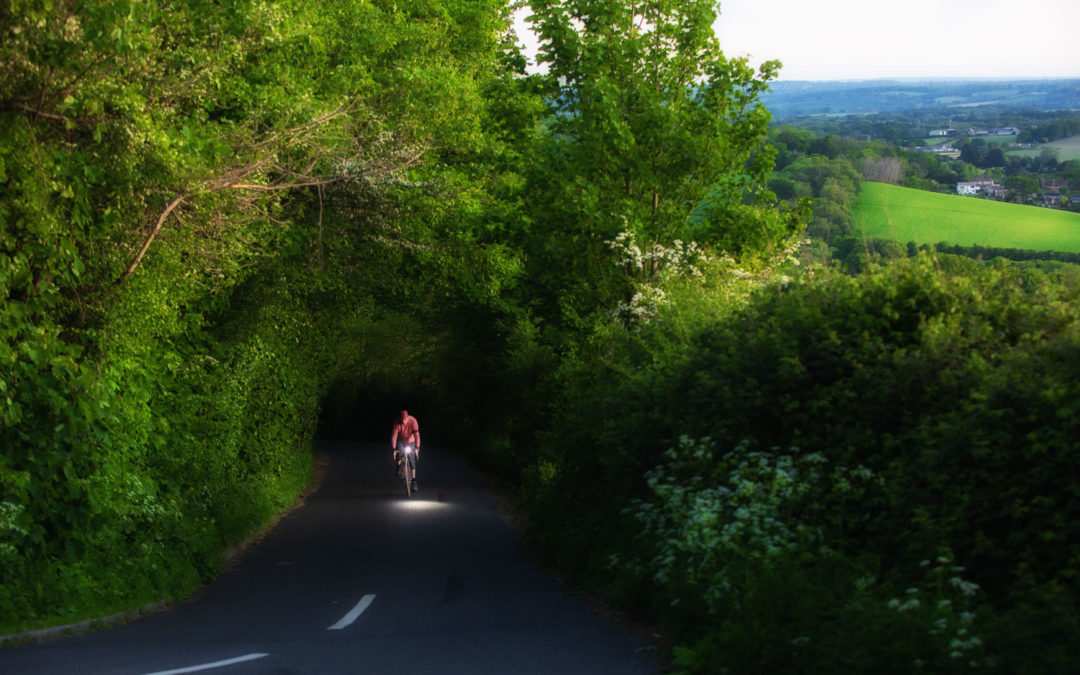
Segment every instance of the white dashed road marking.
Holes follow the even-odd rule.
[[[326,630],[340,630],[345,628],[352,624],[370,605],[375,598],[375,594],[369,594],[363,596],[356,606],[336,623]]]
[[[170,670],[151,673],[145,675],[180,675],[186,673],[191,673],[234,665],[240,663],[256,660],[269,656],[265,653],[254,653],[231,659],[210,663]]]

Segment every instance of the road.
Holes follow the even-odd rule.
[[[0,649],[0,675],[86,674],[138,675],[204,672],[214,675],[289,674],[503,674],[522,675],[568,673],[629,675],[660,672],[648,647],[639,637],[606,622],[531,559],[496,514],[494,502],[480,478],[450,451],[425,447],[418,473],[421,493],[406,500],[383,444],[323,443],[329,462],[321,487],[302,506],[285,516],[261,542],[247,551],[228,572],[190,599],[130,623],[102,631]]]

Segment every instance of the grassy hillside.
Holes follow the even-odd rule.
[[[885,237],[903,242],[913,241],[920,244],[947,243],[966,246],[979,245],[990,247],[1080,252],[1080,214],[1036,207],[996,202],[971,197],[934,193],[879,183],[864,182],[856,200],[855,221],[857,229],[865,236]]]
[[[1080,135],[1068,138],[1062,139],[1049,143],[1039,145],[1034,148],[1022,150],[1017,150],[1010,153],[1023,157],[1037,157],[1045,149],[1050,149],[1056,151],[1059,161],[1065,161],[1076,159],[1080,159]]]

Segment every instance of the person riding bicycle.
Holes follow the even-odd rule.
[[[393,452],[393,460],[396,467],[399,456],[407,445],[413,445],[414,449],[413,461],[410,462],[412,489],[417,491],[416,482],[416,461],[419,457],[421,443],[418,423],[415,417],[408,414],[407,410],[401,410],[394,424],[391,437],[391,445]]]

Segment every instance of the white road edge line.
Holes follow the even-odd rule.
[[[159,671],[145,675],[177,675],[224,667],[263,658],[270,654],[265,653],[254,653],[226,660],[165,671]]]
[[[376,596],[373,594],[368,594],[363,596],[356,606],[336,623],[329,627],[327,630],[340,630],[345,628],[352,624],[371,604]]]

